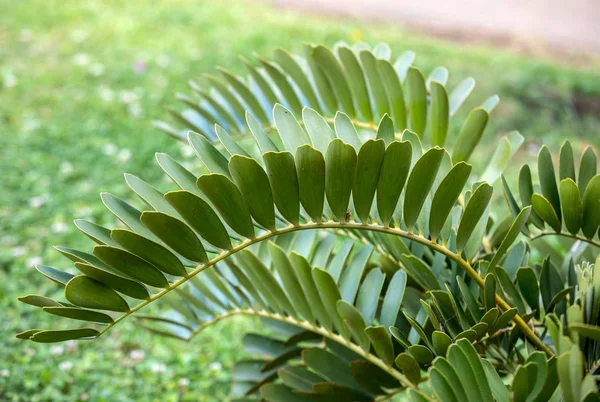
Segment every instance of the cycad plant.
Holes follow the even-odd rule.
[[[595,151],[588,147],[577,166],[570,143],[563,143],[556,170],[549,150],[542,146],[535,169],[525,165],[512,181],[501,175],[524,140],[516,131],[501,137],[493,152],[477,148],[498,97],[491,96],[459,122],[452,117],[475,86],[470,77],[449,92],[446,68],[435,68],[427,78],[412,65],[414,54],[406,51],[393,64],[389,47],[338,44],[334,49],[306,44],[303,58],[278,49],[271,60],[257,56],[258,64],[244,60],[250,76],[243,78],[221,69],[222,79],[207,75],[208,88],[192,81],[192,95],[178,95],[187,110],[169,109],[177,124],[156,123],[161,129],[190,144],[203,166],[194,174],[166,154],[156,154],[157,163],[173,181],[173,191],[163,194],[134,175],[126,175],[127,184],[146,205],[144,212],[108,193],[101,194],[103,203],[124,225],[112,230],[84,220],[75,220],[77,227],[95,243],[91,253],[60,246],[55,248],[75,265],[65,270],[41,265],[37,269],[64,289],[64,301],[31,294],[19,299],[62,318],[57,330],[25,330],[16,337],[44,343],[97,338],[129,316],[153,333],[189,341],[202,330],[233,315],[259,316],[265,329],[249,328],[243,342],[252,359],[241,360],[232,369],[232,400],[273,402],[406,400],[421,401],[597,401],[600,366],[600,272],[593,270],[600,248],[600,178]],[[479,151],[488,162],[484,169],[473,169],[468,160]],[[159,315],[143,314],[142,307],[155,302],[163,306]],[[495,182],[505,195],[493,196]]]

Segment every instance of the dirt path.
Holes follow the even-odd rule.
[[[430,33],[462,40],[496,42],[505,43],[534,49],[540,47],[552,51],[600,54],[600,0],[457,0],[284,0],[261,0],[279,6],[322,14],[339,15],[360,19],[398,22],[406,26],[415,27]]]

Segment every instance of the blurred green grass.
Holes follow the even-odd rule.
[[[568,60],[553,62],[484,47],[450,43],[415,35],[390,24],[371,24],[295,14],[243,1],[84,1],[0,1],[0,60],[0,307],[4,318],[0,330],[0,400],[29,401],[93,401],[178,400],[225,401],[228,390],[228,369],[239,355],[241,339],[240,326],[252,327],[254,322],[240,319],[222,323],[187,344],[151,336],[127,321],[96,342],[50,346],[16,341],[13,334],[27,328],[48,327],[54,320],[15,301],[17,295],[28,293],[54,294],[60,290],[34,272],[33,265],[40,262],[64,268],[68,266],[51,247],[55,245],[90,246],[90,242],[71,225],[71,219],[84,216],[111,227],[115,222],[99,201],[98,191],[108,191],[132,201],[121,175],[129,171],[164,189],[163,175],[154,162],[154,151],[165,152],[180,160],[188,158],[186,149],[151,127],[151,120],[168,118],[162,106],[173,103],[175,91],[186,91],[186,82],[221,65],[241,73],[243,68],[237,56],[266,55],[279,46],[298,52],[305,41],[333,44],[339,40],[389,43],[396,55],[410,48],[417,53],[416,65],[428,72],[437,65],[449,67],[452,83],[470,75],[478,81],[470,107],[496,92],[502,100],[485,135],[491,153],[497,136],[516,128],[528,139],[520,158],[529,160],[543,141],[556,153],[564,137],[572,138],[577,153],[587,144],[600,145],[600,63],[591,63],[583,67],[568,67]]]

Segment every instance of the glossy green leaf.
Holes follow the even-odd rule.
[[[332,382],[352,388],[357,389],[361,389],[351,375],[347,364],[337,356],[321,348],[310,348],[304,350],[302,354],[302,358],[306,365],[315,372]]]
[[[361,114],[367,121],[373,121],[373,116],[371,110],[371,104],[369,96],[369,91],[367,86],[365,74],[369,71],[365,68],[364,73],[356,55],[349,47],[344,46],[340,46],[337,51],[340,61],[347,75],[350,88],[354,96],[354,99]]]
[[[380,294],[384,284],[385,276],[381,269],[377,268],[373,268],[367,273],[360,287],[356,301],[356,306],[363,316],[366,322],[370,324],[372,323],[379,304]]]
[[[201,175],[198,179],[197,184],[200,189],[208,198],[228,225],[236,232],[245,237],[250,238],[254,238],[254,230],[249,209],[245,203],[240,191],[228,177],[220,174]]]
[[[362,65],[369,84],[374,103],[379,118],[390,111],[388,103],[388,99],[384,85],[384,83],[379,72],[377,60],[374,54],[367,50],[362,50],[359,55]]]
[[[534,193],[533,182],[532,183],[531,171],[528,165],[524,165],[519,172],[519,193],[522,205],[525,207],[531,205],[531,199]],[[544,223],[542,219],[538,216],[534,209],[530,215],[530,220],[539,228],[543,230],[544,228]]]
[[[554,209],[551,203],[543,196],[539,194],[533,194],[531,200],[531,204],[535,213],[545,222],[552,227],[552,229],[560,234],[562,225],[561,224],[560,219],[557,213]]]
[[[186,258],[198,262],[206,262],[208,259],[204,247],[192,229],[180,220],[163,213],[146,211],[142,214],[141,219],[142,223],[167,245]]]
[[[582,202],[583,204],[583,211],[582,230],[585,236],[590,239],[594,237],[596,231],[600,225],[600,173],[591,179],[588,184],[584,193]]]
[[[166,174],[182,189],[193,193],[197,195],[201,195],[201,193],[197,187],[196,184],[197,177],[182,166],[168,155],[163,153],[156,153],[156,160]]]
[[[219,141],[225,149],[226,152],[231,156],[235,155],[250,156],[227,131],[217,124],[215,124],[214,129],[216,135]]]
[[[107,323],[109,324],[113,322],[113,320],[109,315],[99,312],[91,310],[69,307],[55,307],[49,306],[42,309],[51,314],[72,319],[79,320],[101,323]]]
[[[531,207],[526,207],[521,210],[518,216],[514,220],[508,232],[502,241],[490,263],[488,267],[488,272],[492,270],[497,266],[501,259],[523,229],[529,217]]]
[[[85,308],[98,309],[120,312],[125,312],[129,311],[129,307],[126,301],[112,289],[98,281],[83,275],[80,275],[73,278],[67,285],[65,289],[65,296],[68,301],[74,304]]]
[[[336,136],[343,141],[343,142],[352,146],[358,151],[362,145],[361,141],[358,136],[356,129],[353,122],[348,115],[342,112],[337,112],[334,118],[334,125]]]
[[[452,209],[461,193],[470,175],[472,166],[464,162],[460,162],[454,166],[442,181],[438,187],[433,198],[429,221],[429,229],[432,240],[436,241],[439,234]]]
[[[333,53],[327,48],[323,46],[318,46],[313,49],[313,56],[318,65],[321,67],[335,93],[336,97],[340,104],[343,111],[347,113],[350,117],[354,118],[356,114],[352,100],[352,95],[344,72],[340,64]]]
[[[365,332],[366,325],[363,317],[359,311],[352,305],[343,300],[337,300],[337,311],[346,326],[350,332],[350,334],[356,343],[364,350],[369,350],[370,345],[370,341],[368,336]]]
[[[279,104],[276,104],[273,110],[273,116],[277,130],[287,150],[294,153],[298,147],[306,144],[311,145],[311,142],[309,137],[298,123],[293,114],[284,107]]]
[[[119,292],[131,297],[138,299],[147,299],[149,295],[148,291],[143,285],[136,281],[125,277],[117,271],[107,266],[107,268],[96,266],[85,262],[76,262],[75,267],[84,274],[98,281]]]
[[[240,191],[245,202],[252,216],[257,223],[267,229],[271,230],[275,230],[275,214],[273,204],[273,198],[269,179],[266,173],[260,165],[254,159],[238,155],[233,155],[229,162],[229,168],[233,181]]]
[[[377,129],[376,138],[384,140],[385,147],[389,146],[395,139],[394,123],[388,114],[385,114],[380,121]]]
[[[368,223],[369,216],[379,179],[381,166],[384,158],[385,150],[385,144],[383,140],[368,140],[361,147],[357,157],[356,168],[352,190],[354,206],[357,214],[362,223]]]
[[[305,107],[302,112],[303,120],[306,130],[313,143],[315,148],[321,152],[325,153],[330,142],[336,137],[333,131],[329,125],[321,115],[313,109]]]
[[[94,223],[81,219],[75,219],[74,222],[78,229],[84,233],[88,237],[98,244],[104,244],[108,245],[117,246],[117,243],[113,241],[110,237],[110,230]]]
[[[257,59],[275,84],[285,99],[286,103],[294,114],[300,115],[302,109],[302,105],[288,79],[276,65],[264,59],[257,57]]]
[[[94,255],[114,269],[142,282],[151,286],[162,288],[166,288],[169,284],[164,275],[153,265],[133,254],[125,250],[108,246],[96,246],[93,251]]]
[[[562,219],[561,214],[561,206],[558,188],[551,154],[546,146],[542,146],[538,154],[538,173],[541,190],[541,194],[549,201],[557,215],[559,221]]]
[[[319,97],[322,101],[326,109],[333,115],[338,109],[338,105],[335,93],[325,74],[314,56],[314,46],[306,43],[303,48],[308,67],[313,78]]]
[[[356,168],[357,158],[355,149],[350,145],[345,143],[339,139],[335,139],[330,144],[327,150],[326,157],[326,166],[325,189],[326,194],[329,205],[336,219],[341,222],[346,222],[347,209],[354,180],[354,173]]]
[[[540,313],[539,306],[539,297],[540,297],[538,280],[534,271],[531,267],[520,267],[517,271],[517,283],[519,287],[521,294],[531,308],[533,310],[537,310],[538,314]]]
[[[400,142],[395,140],[386,149],[380,171],[379,179],[377,187],[377,207],[379,215],[383,225],[387,227],[391,220],[398,201],[407,179],[411,164],[412,152],[411,144],[407,141]]]
[[[96,337],[100,333],[96,330],[91,328],[80,328],[82,329],[62,330],[44,330],[34,333],[29,339],[35,342],[44,343],[50,343],[61,342],[86,338],[92,338]]]
[[[378,357],[382,359],[387,365],[391,366],[394,362],[394,350],[390,335],[383,326],[370,326],[365,329],[365,332],[369,338]]]
[[[322,153],[310,146],[302,146],[296,152],[296,168],[298,179],[300,201],[306,211],[315,222],[321,222],[323,213],[325,192],[326,177],[325,168],[325,159]]]
[[[269,120],[259,102],[252,92],[238,77],[226,70],[222,68],[218,68],[219,72],[237,93],[248,106],[254,115],[256,115],[263,123],[267,123]]]
[[[559,159],[559,181],[562,181],[568,178],[572,179],[574,182],[576,179],[573,151],[570,143],[567,139],[562,145],[560,150]]]
[[[307,99],[309,104],[314,107],[318,107],[319,103],[316,95],[306,75],[298,63],[291,54],[289,54],[286,50],[279,48],[274,51],[274,59],[290,77],[291,77]]]
[[[288,152],[274,153],[276,152],[270,152],[263,155],[272,192],[273,199],[278,210],[286,220],[296,225],[299,223],[299,210],[300,204],[299,195],[298,178],[296,172],[295,162],[292,154]]]
[[[383,300],[379,320],[380,324],[385,328],[389,328],[390,326],[394,325],[400,309],[406,288],[407,278],[406,274],[403,270],[399,270],[392,276]]]
[[[410,129],[416,133],[421,138],[423,137],[425,129],[427,114],[427,91],[425,85],[425,79],[422,73],[419,69],[413,67],[409,67],[407,74],[405,83],[406,87],[406,101],[408,106],[410,122]]]
[[[443,332],[439,331],[433,331],[432,336],[433,351],[439,356],[446,356],[447,351],[448,347],[452,344],[452,339],[448,335]]]
[[[583,211],[582,203],[580,197],[580,192],[576,183],[572,179],[568,178],[560,181],[560,193],[561,203],[563,210],[563,214],[565,225],[568,231],[573,234],[577,234],[578,233],[582,223]]]
[[[169,274],[177,276],[184,276],[188,273],[180,260],[172,253],[163,246],[135,233],[128,230],[120,229],[113,229],[111,233],[111,237],[124,248],[128,251],[136,255],[149,262],[162,271]]]
[[[43,265],[36,265],[36,269],[45,276],[51,280],[55,282],[64,286],[68,281],[72,279],[74,275],[66,272],[55,269],[55,268]]]
[[[229,176],[228,161],[223,154],[213,146],[211,142],[204,137],[196,133],[189,132],[188,137],[189,144],[190,144],[199,158],[210,173],[221,174]]]
[[[382,59],[378,59],[376,62],[379,73],[387,98],[390,114],[398,131],[402,131],[407,128],[407,119],[405,102],[404,97],[404,92],[400,78],[389,61]]]
[[[429,124],[431,135],[431,144],[434,146],[444,146],[448,130],[449,118],[449,104],[448,95],[444,86],[436,81],[431,82],[430,93],[431,91],[431,103],[429,115]]]
[[[577,183],[579,187],[581,193],[581,197],[583,197],[586,188],[590,180],[596,175],[597,171],[597,158],[591,146],[588,146],[584,152],[581,157],[578,175]]]
[[[207,241],[217,247],[224,249],[229,249],[232,247],[230,238],[225,227],[218,216],[206,201],[190,192],[186,191],[175,191],[164,194],[167,200],[178,212],[184,219],[188,225],[198,233]]]
[[[455,163],[468,160],[481,139],[489,118],[488,112],[482,108],[474,108],[469,114],[461,128],[453,150],[453,162]]]
[[[405,222],[409,232],[412,232],[415,224],[420,213],[426,198],[432,188],[444,154],[444,149],[436,147],[429,150],[419,158],[413,168],[406,185],[406,193],[403,208]]]
[[[421,369],[417,361],[411,354],[404,352],[396,356],[395,360],[395,364],[400,370],[412,383],[416,384],[420,382],[421,378]]]
[[[341,299],[341,295],[339,289],[332,276],[326,271],[319,268],[313,268],[312,275],[324,307],[338,332],[347,338],[349,335],[348,331],[343,323],[341,318],[337,311],[337,302]]]
[[[408,274],[422,287],[427,290],[432,290],[439,289],[440,287],[438,280],[429,267],[420,259],[413,255],[408,255],[404,254],[402,257],[402,262],[404,263],[404,267]]]
[[[34,295],[28,295],[16,298],[21,302],[34,306],[39,307],[53,307],[62,308],[63,306],[62,304],[50,298],[44,296]]]

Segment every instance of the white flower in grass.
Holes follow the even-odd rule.
[[[74,171],[74,167],[73,166],[70,162],[66,161],[62,162],[59,169],[60,169],[60,173],[66,175],[70,174]]]
[[[165,365],[161,363],[155,363],[151,365],[151,371],[154,373],[165,373],[166,371],[166,365]]]
[[[188,387],[190,384],[190,379],[186,377],[184,377],[180,379],[179,378],[178,385],[181,387]]]
[[[135,118],[139,118],[143,116],[143,110],[140,104],[138,103],[132,103],[128,105],[128,113],[131,117]]]
[[[127,104],[130,104],[138,100],[138,96],[135,92],[131,91],[124,90],[119,92],[119,98],[120,102]]]
[[[59,364],[59,369],[63,371],[68,371],[72,369],[73,367],[73,363],[69,361],[64,361]]]
[[[28,203],[31,208],[37,209],[44,205],[47,201],[47,197],[43,195],[39,195],[41,196],[36,196],[29,199]]]
[[[130,358],[135,361],[139,361],[143,360],[145,356],[145,352],[143,350],[139,349],[135,349],[130,352]]]
[[[73,59],[73,63],[78,66],[85,66],[89,64],[90,62],[90,56],[85,53],[78,53],[74,55]]]
[[[222,368],[222,364],[219,362],[211,362],[208,367],[210,371],[220,371]]]
[[[103,145],[103,153],[106,155],[111,156],[116,155],[117,151],[118,153],[118,148],[115,144],[111,143],[110,143]]]
[[[28,250],[26,247],[22,246],[16,246],[18,247],[14,247],[11,251],[11,255],[14,257],[18,257],[23,256],[27,254]]]
[[[32,257],[27,259],[26,262],[26,267],[29,268],[33,268],[37,265],[42,264],[42,258],[38,256],[34,257]]]
[[[99,90],[99,94],[102,100],[106,102],[111,102],[115,99],[115,95],[114,91],[109,88],[102,86]]]
[[[61,345],[56,345],[58,346],[53,346],[50,351],[52,355],[54,355],[58,356],[64,354],[64,347]]]
[[[0,377],[8,377],[10,375],[10,371],[7,369],[3,369],[1,370],[0,371]]]
[[[53,233],[63,233],[67,231],[68,227],[68,225],[64,222],[54,222],[51,227]]]
[[[117,158],[120,163],[124,163],[128,161],[130,159],[131,155],[131,151],[128,149],[121,149],[118,153]]]
[[[91,75],[96,77],[101,76],[103,75],[105,71],[105,67],[103,64],[99,63],[94,63],[89,66],[88,71]]]

